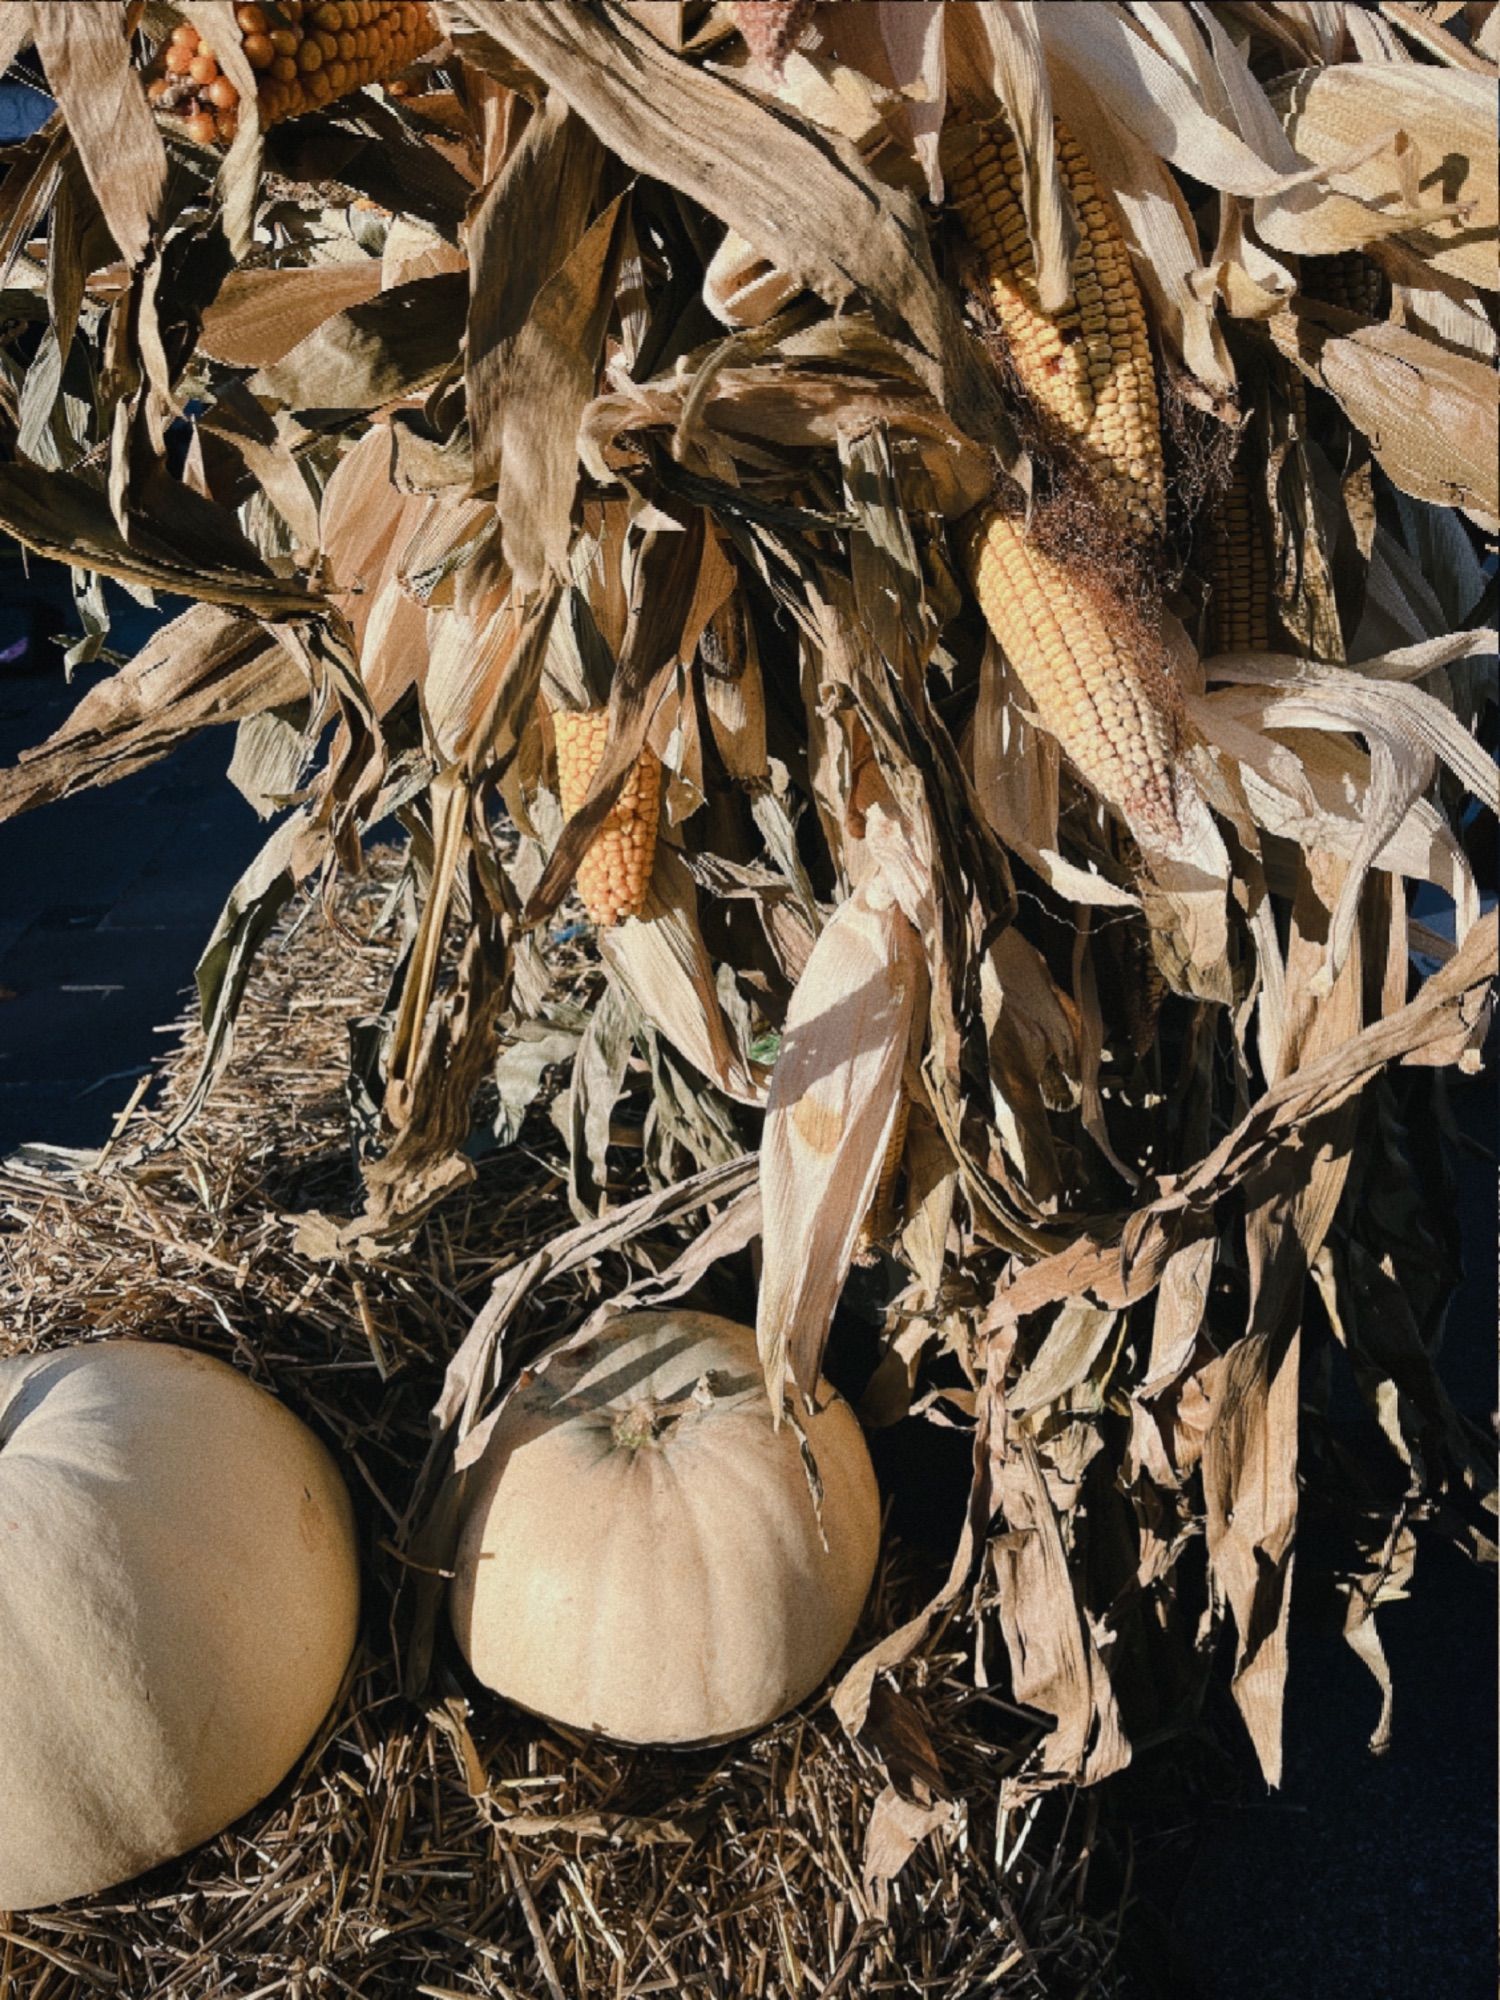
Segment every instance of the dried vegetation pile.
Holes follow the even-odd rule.
[[[231,6],[140,9],[7,8],[0,55],[33,48],[61,107],[0,181],[0,527],[76,567],[86,655],[108,636],[101,577],[194,600],[0,782],[0,816],[136,768],[203,726],[235,724],[232,778],[274,824],[202,957],[202,1024],[161,1108],[51,1213],[81,1271],[42,1306],[40,1217],[21,1238],[22,1343],[102,1325],[217,1333],[341,1438],[381,1517],[391,1616],[325,1759],[265,1835],[193,1866],[251,1871],[250,1928],[410,1893],[419,1931],[461,1826],[454,1938],[509,1936],[561,1990],[625,1992],[696,1971],[703,1991],[877,1990],[886,1975],[968,1989],[1016,1952],[1020,1980],[1041,1977],[1023,1912],[994,1932],[988,1884],[1038,1795],[1105,1777],[1191,1714],[1219,1657],[1267,1778],[1277,1780],[1300,1482],[1326,1477],[1342,1508],[1347,1633],[1390,1698],[1376,1611],[1409,1581],[1421,1521],[1485,1550],[1492,1453],[1452,1409],[1435,1368],[1453,1262],[1443,1201],[1444,1071],[1479,1066],[1497,943],[1483,897],[1494,840],[1497,216],[1493,7],[580,4],[446,0],[414,69],[262,131]],[[485,1712],[467,1736],[435,1614],[463,1476],[519,1361],[601,1313],[684,1298],[753,1319],[777,1406],[844,1366],[873,1428],[917,1415],[968,1435],[973,1490],[944,1576],[885,1582],[832,1710],[791,1723],[766,1752],[668,1767],[563,1745]],[[141,77],[185,16],[239,92],[227,151],[150,112]],[[1340,1460],[1321,1419],[1346,1370],[1381,1424],[1379,1460]],[[391,820],[406,832],[371,958],[363,840]],[[695,1812],[733,1877],[681,1913]],[[447,1747],[392,1696],[394,1660],[447,1720]],[[310,1006],[306,1085],[270,1086]],[[302,928],[256,988],[255,961],[289,905]],[[403,1954],[406,1918],[378,1918],[365,1941],[405,1966]],[[224,1887],[180,1892],[225,1937]],[[295,1832],[305,1811],[332,1847],[321,1877]]]

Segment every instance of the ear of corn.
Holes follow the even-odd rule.
[[[1390,285],[1384,273],[1363,251],[1355,249],[1324,257],[1309,257],[1303,261],[1302,288],[1307,296],[1370,320],[1385,320],[1390,310]]]
[[[897,1223],[894,1195],[903,1160],[909,1117],[909,1099],[903,1094],[898,1106],[891,1133],[888,1139],[876,1188],[860,1231],[861,1247],[873,1246],[891,1234]]]
[[[265,127],[324,105],[367,85],[393,77],[438,41],[438,33],[427,6],[416,0],[253,0],[234,9],[242,50],[257,79],[257,105],[261,124]],[[220,70],[215,52],[190,23],[175,28],[163,56],[163,73],[149,85],[148,94],[158,109],[183,119],[187,137],[203,144],[228,142],[238,128],[239,92]]]
[[[1078,453],[1103,499],[1134,539],[1150,539],[1165,522],[1165,484],[1158,401],[1144,307],[1120,224],[1079,145],[1059,126],[1056,132],[1060,175],[1077,209],[1080,234],[1073,270],[1074,298],[1057,314],[1046,313],[1038,302],[1035,261],[1023,210],[1020,154],[1013,138],[1003,127],[990,127],[948,177],[952,203],[982,260],[987,297],[998,319],[1020,385],[1059,436]]]
[[[662,777],[660,761],[650,747],[643,747],[626,783],[580,863],[576,882],[586,910],[593,922],[605,927],[642,912],[650,880],[657,837]],[[600,707],[577,711],[558,711],[553,715],[561,804],[569,818],[583,806],[602,759],[608,738],[608,708]]]
[[[982,513],[970,535],[969,566],[979,603],[1040,721],[1097,794],[1120,812],[1135,833],[1173,841],[1181,836],[1173,771],[1184,737],[1182,696],[1165,668],[1137,652],[1129,639],[1130,620],[1072,566],[1026,538],[1021,520],[997,508]]]
[[[1266,536],[1257,513],[1246,470],[1240,465],[1223,497],[1212,527],[1212,591],[1210,607],[1211,646],[1215,653],[1267,650],[1271,642],[1271,571]]]

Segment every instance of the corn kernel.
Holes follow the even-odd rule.
[[[1168,840],[1180,837],[1173,770],[1182,748],[1185,719],[1181,693],[1163,665],[1137,654],[1101,594],[1074,569],[1026,537],[1021,521],[1000,509],[988,509],[972,529],[968,553],[976,597],[1041,723],[1097,794],[1120,812],[1132,829]]]
[[[1158,401],[1145,313],[1121,229],[1079,145],[1059,126],[1057,133],[1058,168],[1080,216],[1080,237],[1073,271],[1075,296],[1057,314],[1044,313],[1037,298],[1035,261],[1022,208],[1020,154],[1009,131],[992,126],[948,178],[955,209],[981,258],[988,298],[1000,324],[1020,385],[1063,441],[1078,453],[1098,492],[1133,538],[1151,539],[1165,523],[1165,485]]]
[[[661,796],[661,765],[654,752],[644,746],[613,807],[596,833],[578,868],[579,893],[591,920],[603,927],[640,914],[645,902],[655,851]],[[553,715],[561,804],[569,818],[584,804],[608,742],[608,710],[602,707],[581,711],[559,711]]]

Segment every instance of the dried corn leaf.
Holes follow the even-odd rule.
[[[1034,1438],[1007,1413],[991,1449],[998,1461],[992,1488],[1004,1522],[986,1550],[1015,1699],[1054,1718],[1031,1766],[1005,1786],[1011,1804],[1061,1780],[1095,1782],[1127,1765],[1131,1756],[1117,1701],[1089,1615],[1079,1599]]]
[[[198,1070],[190,1089],[184,1094],[160,1143],[165,1143],[192,1122],[231,1052],[234,1023],[257,953],[298,884],[322,861],[326,848],[305,811],[293,814],[276,828],[233,888],[208,943],[198,961],[195,974],[204,1039]]]
[[[1333,189],[1330,181],[1344,168],[1395,140],[1394,130],[1372,137],[1328,165],[1307,165],[1272,135],[1275,122],[1249,115],[1261,90],[1246,70],[1226,62],[1220,70],[1234,77],[1240,102],[1213,110],[1197,77],[1187,75],[1132,27],[1124,11],[1110,0],[1099,0],[1085,12],[1068,6],[1042,9],[1040,20],[1049,63],[1075,73],[1117,122],[1131,131],[1161,160],[1224,194],[1253,198],[1256,229],[1264,241],[1281,250],[1315,253],[1411,226],[1417,209],[1395,215]],[[1434,203],[1422,216],[1442,211],[1443,203]],[[1252,122],[1255,138],[1241,131]]]
[[[925,970],[921,939],[878,878],[841,906],[819,936],[792,1000],[768,1097],[761,1156],[764,1256],[757,1312],[757,1339],[773,1409],[779,1416],[789,1381],[806,1397],[815,1391],[828,1329],[898,1114],[913,1031],[922,1011]]]
[[[492,744],[491,719],[527,628],[526,610],[518,595],[505,594],[485,615],[477,610],[444,609],[426,615],[426,664],[421,683],[421,704],[427,739],[440,765],[467,764],[473,769],[489,763]]]
[[[946,103],[945,0],[878,0],[875,6],[841,10],[823,20],[827,41],[844,62],[892,91],[895,99],[893,119],[922,170],[931,202],[941,203],[944,189],[938,162],[938,144]]]
[[[129,540],[121,532],[104,493],[75,474],[62,471],[45,473],[21,464],[0,465],[0,527],[37,553],[135,585],[255,611],[266,617],[309,612],[320,602],[301,584],[273,575],[228,515],[184,486],[154,488],[158,506],[152,518],[133,521]]]
[[[201,728],[240,720],[306,697],[309,691],[303,671],[257,626],[214,607],[200,604],[169,623],[126,666],[85,694],[64,724],[43,743],[22,752],[16,768],[0,772],[0,821],[90,785],[109,783],[160,758]]]
[[[1078,1300],[1066,1302],[1055,1316],[1036,1351],[1007,1392],[1007,1408],[1015,1418],[1057,1403],[1086,1378],[1116,1327],[1119,1315]]]
[[[382,267],[378,261],[361,257],[358,261],[303,269],[232,271],[203,315],[200,348],[209,357],[227,364],[255,369],[272,368],[328,319],[375,296],[382,288]]]
[[[239,94],[240,108],[237,131],[221,162],[217,179],[224,231],[232,257],[242,261],[254,249],[263,147],[257,104],[257,80],[243,49],[240,30],[230,0],[179,0],[180,11],[214,50],[220,68]]]
[[[1008,463],[1019,461],[1011,425],[963,327],[956,302],[937,282],[919,209],[910,196],[878,184],[848,146],[830,138],[820,144],[722,80],[674,56],[617,6],[594,13],[575,8],[517,8],[486,0],[449,0],[448,12],[518,56],[548,82],[627,165],[677,186],[733,228],[793,279],[839,306],[860,289],[910,332],[918,343],[924,380],[967,429],[996,447]]]
[[[115,6],[43,4],[28,8],[37,51],[53,94],[122,257],[132,266],[143,259],[168,176],[165,151],[132,62],[123,9]]]
[[[556,275],[584,237],[603,159],[602,149],[590,129],[554,93],[532,118],[476,211],[470,236],[474,275],[469,311],[466,369],[478,484],[491,485],[498,479],[506,447],[506,426],[512,419],[507,399],[522,363],[516,347],[544,286]],[[519,432],[517,446],[524,458],[541,447],[546,434]]]
[[[499,426],[491,448],[499,463],[497,499],[506,557],[521,589],[537,588],[545,574],[566,574],[578,469],[577,436],[583,413],[592,397],[628,212],[621,195],[596,219],[536,295],[530,313],[498,367]]]
[[[1319,1256],[1347,1177],[1357,1106],[1347,1102],[1314,1123],[1298,1153],[1269,1160],[1247,1183],[1248,1333],[1211,1370],[1211,1417],[1202,1457],[1209,1557],[1235,1618],[1237,1636],[1233,1689],[1269,1784],[1279,1784],[1293,1554],[1298,1500],[1296,1470],[1302,1303],[1310,1265]],[[1305,865],[1295,896],[1286,962],[1287,1013],[1272,1069],[1282,1079],[1323,1055],[1336,1055],[1363,1027],[1362,970],[1358,948],[1347,948],[1340,964],[1332,914],[1344,888],[1342,864],[1315,856]]]
[[[277,361],[253,375],[248,385],[252,394],[284,405],[311,427],[335,427],[355,413],[377,410],[433,382],[457,354],[468,283],[463,275],[452,272],[404,284],[326,318]]]
[[[1367,662],[1361,674],[1281,658],[1278,669],[1262,670],[1284,683],[1278,694],[1258,704],[1253,699],[1235,704],[1241,718],[1252,716],[1265,729],[1328,731],[1333,737],[1328,750],[1347,772],[1352,769],[1349,750],[1338,732],[1353,730],[1365,735],[1370,747],[1369,779],[1363,787],[1358,839],[1349,858],[1351,865],[1331,921],[1329,977],[1342,965],[1353,936],[1365,876],[1406,823],[1432,779],[1436,760],[1441,755],[1475,795],[1500,810],[1500,776],[1451,713],[1423,690],[1388,679],[1366,678],[1379,663]],[[1457,862],[1446,882],[1458,896],[1461,936],[1477,913],[1472,894],[1462,893],[1466,866],[1441,822],[1428,808],[1418,837],[1420,851],[1438,846]],[[1415,673],[1493,644],[1491,636],[1463,633],[1419,649],[1417,659],[1403,663]],[[1251,678],[1257,669],[1227,667],[1225,678]],[[1335,837],[1335,851],[1348,852],[1344,841]],[[1262,773],[1270,771],[1270,759],[1261,759]]]
[[[1292,144],[1303,158],[1337,171],[1340,183],[1376,209],[1393,211],[1410,207],[1409,187],[1414,181],[1429,199],[1461,212],[1427,222],[1415,247],[1431,270],[1487,290],[1500,289],[1500,198],[1497,194],[1497,121],[1494,83],[1463,72],[1410,63],[1366,61],[1321,67],[1280,82],[1275,99]],[[1415,160],[1403,162],[1400,155],[1384,147],[1354,167],[1343,163],[1384,135],[1399,130],[1415,149]]]
[[[1268,319],[1267,326],[1280,351],[1311,380],[1331,393],[1355,427],[1368,437],[1378,460],[1398,487],[1420,499],[1461,508],[1490,533],[1500,528],[1500,428],[1493,369],[1395,325],[1354,326],[1347,335],[1333,335],[1307,311],[1297,307]]]
[[[641,1015],[701,1073],[732,1099],[752,1104],[763,1102],[764,1094],[753,1067],[726,1017],[717,988],[714,966],[699,927],[693,881],[677,850],[664,843],[658,848],[645,910],[639,918],[628,918],[599,936],[600,952]]]

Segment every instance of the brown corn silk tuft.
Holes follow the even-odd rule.
[[[656,753],[646,746],[642,750],[622,790],[580,863],[577,880],[579,892],[590,918],[606,927],[642,913],[650,881],[659,821],[662,772]],[[607,745],[609,717],[607,707],[576,711],[560,711],[553,715],[561,804],[569,818],[583,806]]]

